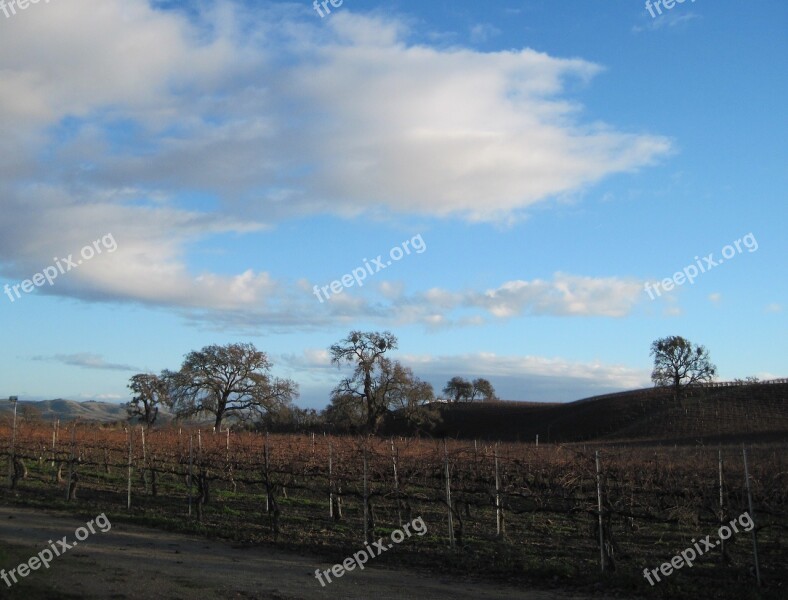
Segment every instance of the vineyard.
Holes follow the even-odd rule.
[[[412,539],[380,558],[380,564],[393,563],[503,579],[592,588],[602,580],[614,588],[649,597],[741,598],[782,597],[788,583],[788,552],[785,543],[788,520],[788,443],[763,446],[622,448],[610,445],[545,445],[403,438],[334,437],[319,435],[275,435],[177,428],[127,430],[86,424],[50,425],[23,421],[13,435],[10,423],[0,423],[0,473],[4,478],[0,501],[98,514],[104,511],[113,518],[208,534],[248,543],[270,543],[324,554],[330,564],[421,515],[428,528],[427,536]],[[756,535],[741,530],[698,561],[653,587],[643,578],[643,568],[655,568],[708,534],[715,538],[719,527],[746,512],[754,518]]]

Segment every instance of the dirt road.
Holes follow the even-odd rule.
[[[97,532],[53,560],[48,570],[40,568],[10,587],[0,580],[0,598],[24,598],[28,600],[41,598],[188,599],[230,599],[234,598],[286,600],[307,599],[389,600],[414,599],[486,600],[503,598],[537,600],[582,600],[577,596],[542,591],[530,592],[497,585],[458,581],[445,577],[414,574],[405,570],[392,570],[370,566],[362,571],[353,571],[323,588],[314,576],[315,569],[329,567],[325,560],[269,548],[238,548],[226,543],[185,535],[116,523],[105,533]],[[86,521],[27,509],[0,507],[0,568],[8,571],[50,545],[47,540],[56,542],[66,535],[68,544],[75,541],[74,532]]]

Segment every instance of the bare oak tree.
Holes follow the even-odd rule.
[[[472,386],[472,400],[493,401],[498,400],[493,385],[489,380],[482,378],[473,379]]]
[[[130,419],[136,418],[148,428],[152,426],[157,418],[160,406],[166,406],[169,402],[167,383],[165,379],[150,373],[141,373],[131,377],[128,388],[135,394],[127,406],[127,412]]]
[[[266,353],[259,351],[251,344],[229,344],[224,346],[212,345],[188,354],[180,370],[176,372],[165,372],[168,380],[172,407],[179,416],[189,416],[199,414],[211,414],[215,416],[215,429],[219,429],[224,418],[231,415],[243,420],[249,420],[285,406],[289,406],[294,398],[298,396],[297,384],[291,380],[275,378],[270,375],[272,364]]]
[[[654,357],[654,368],[651,375],[652,380],[656,386],[666,386],[672,388],[677,398],[681,397],[685,388],[694,384],[711,381],[716,374],[716,366],[711,363],[707,349],[703,346],[694,344],[680,336],[671,336],[653,341],[650,354]]]
[[[364,424],[364,430],[373,433],[377,431],[386,416],[391,416],[421,428],[428,428],[439,419],[439,413],[431,404],[434,399],[432,385],[416,377],[411,370],[400,363],[381,356],[369,373],[369,391],[372,401],[366,402],[366,373],[357,369],[352,377],[344,379],[333,391],[331,405],[327,411],[328,415],[338,421],[343,419],[357,428],[359,421]]]
[[[450,379],[442,391],[456,403],[462,401],[470,401],[473,396],[473,384],[458,375]]]
[[[356,365],[353,376],[342,381],[334,391],[334,395],[349,394],[360,399],[364,404],[366,415],[366,428],[370,431],[375,431],[380,419],[385,411],[379,404],[373,390],[373,371],[387,351],[397,348],[397,338],[390,332],[369,332],[351,331],[349,335],[338,343],[330,347],[332,364],[339,366],[346,363]]]
[[[442,391],[446,395],[456,403],[462,401],[472,402],[478,400],[488,401],[497,400],[494,388],[488,380],[483,378],[479,378],[475,379],[471,382],[459,376],[455,376],[450,379]]]
[[[392,361],[385,359],[381,362],[380,369],[381,374],[378,393],[383,394],[383,400],[388,410],[392,412],[409,423],[421,429],[429,429],[436,423],[440,421],[440,412],[433,406],[434,398],[434,393],[432,385],[419,379],[410,368],[402,365],[397,361]]]
[[[355,364],[353,376],[343,379],[333,392],[331,415],[344,417],[352,422],[354,413],[363,415],[366,431],[375,432],[386,415],[396,412],[402,417],[415,424],[426,425],[435,420],[437,413],[428,408],[434,397],[431,385],[418,379],[410,369],[385,357],[386,352],[397,348],[397,338],[390,332],[369,332],[351,331],[347,337],[330,348],[332,364]],[[361,406],[362,411],[353,411],[353,399]]]

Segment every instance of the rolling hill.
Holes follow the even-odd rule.
[[[18,410],[18,415],[23,415],[28,407],[43,420],[52,420],[59,419],[63,421],[73,420],[78,418],[85,421],[110,422],[127,419],[125,405],[105,402],[91,401],[80,402],[63,399],[55,399],[43,401],[19,401]],[[13,405],[6,401],[0,401],[0,416],[12,413]]]
[[[749,440],[769,441],[775,439],[788,440],[788,379],[750,384],[717,383],[691,389],[684,400],[675,400],[670,390],[651,388],[598,396],[564,404],[547,404],[512,402],[488,402],[441,406],[443,421],[434,433],[440,436],[515,441],[534,441],[538,434],[541,442],[604,441],[632,441],[682,443],[696,443],[735,442]]]

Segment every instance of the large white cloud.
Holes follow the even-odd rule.
[[[670,141],[658,136],[630,134],[583,118],[581,107],[569,100],[565,86],[570,79],[589,81],[601,68],[584,60],[556,58],[528,49],[488,53],[456,47],[440,49],[413,42],[406,25],[394,18],[358,16],[347,9],[324,22],[299,18],[302,7],[245,8],[222,2],[188,13],[157,9],[144,0],[71,0],[35,5],[2,23],[0,44],[0,200],[0,268],[7,277],[24,278],[108,232],[118,240],[118,252],[85,265],[43,292],[90,298],[127,300],[178,307],[196,318],[220,312],[225,323],[243,326],[275,323],[285,327],[350,322],[362,316],[439,326],[528,313],[624,315],[631,306],[631,282],[558,276],[551,282],[510,282],[489,293],[433,291],[406,298],[391,287],[383,303],[345,294],[319,312],[303,288],[251,270],[232,275],[189,270],[187,245],[217,233],[258,231],[279,219],[315,214],[403,213],[482,220],[514,217],[533,204],[585,187],[606,176],[650,164],[670,149]],[[210,212],[188,203],[195,193],[215,201]],[[456,310],[474,310],[482,314],[456,315]]]
[[[596,123],[584,123],[579,107],[565,98],[567,79],[590,80],[601,68],[584,60],[555,58],[529,49],[487,53],[461,48],[440,49],[409,43],[404,27],[396,20],[337,13],[328,23],[308,24],[281,12],[247,12],[225,4],[190,19],[178,12],[155,10],[140,0],[73,1],[34,7],[5,25],[0,44],[3,83],[0,94],[0,120],[16,125],[19,138],[55,144],[55,157],[67,168],[90,164],[80,177],[97,185],[140,186],[171,191],[196,189],[214,192],[227,203],[239,198],[255,201],[266,214],[320,211],[347,213],[379,209],[483,219],[497,218],[565,192],[577,190],[605,176],[649,164],[670,149],[663,137],[630,134]],[[67,136],[45,131],[72,118]],[[140,137],[119,138],[118,127],[135,130]]]

